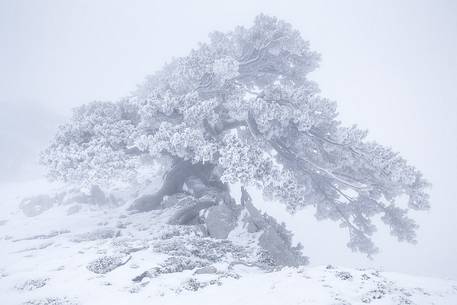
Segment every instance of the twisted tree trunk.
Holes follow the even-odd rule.
[[[166,175],[160,188],[155,194],[141,196],[132,203],[128,210],[140,212],[163,209],[174,207],[173,213],[167,223],[173,225],[198,225],[208,236],[218,239],[227,239],[230,233],[239,223],[240,217],[244,215],[242,220],[245,224],[244,228],[249,233],[256,233],[258,237],[258,246],[266,256],[259,257],[259,262],[264,265],[279,266],[295,266],[306,264],[308,260],[302,255],[299,247],[293,247],[291,239],[292,234],[283,226],[277,223],[274,218],[262,213],[255,207],[249,194],[246,189],[242,187],[241,205],[237,206],[230,194],[229,187],[221,182],[217,175],[213,173],[214,166],[207,164],[193,164],[188,161],[178,160]],[[170,200],[164,200],[164,196],[178,195],[180,193],[188,194],[182,198],[182,194]]]
[[[213,166],[209,164],[204,164],[200,163],[194,164],[189,161],[181,160],[177,160],[174,165],[166,175],[160,188],[155,194],[145,195],[140,197],[134,201],[128,210],[136,212],[143,212],[160,209],[162,208],[161,204],[164,196],[169,196],[177,193],[182,192],[184,183],[191,177],[197,177],[204,183],[210,185],[218,184],[218,182],[210,181],[210,177]]]

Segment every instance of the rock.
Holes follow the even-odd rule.
[[[217,269],[213,266],[205,266],[207,267],[200,268],[195,271],[194,274],[213,274],[217,273]]]
[[[246,221],[247,225],[246,228],[249,234],[250,233],[254,233],[259,231],[260,229],[253,221],[249,220]]]
[[[201,201],[197,200],[191,196],[187,196],[189,197],[184,198],[177,203],[175,208],[176,210],[173,215],[169,218],[168,224],[175,225],[197,225],[202,223],[200,216],[200,211],[208,208],[216,204],[215,202],[207,201]]]
[[[168,224],[175,225],[196,225],[200,223],[199,212],[194,205],[190,207],[188,207],[177,210],[171,218],[169,219]]]
[[[208,186],[203,183],[199,178],[192,176],[186,180],[186,181],[183,187],[183,189],[191,194],[197,198],[198,198],[204,195],[208,192]]]
[[[144,271],[139,275],[133,278],[132,281],[135,282],[139,283],[139,282],[143,281],[143,279],[147,278],[151,278],[155,277],[154,273],[149,271]]]
[[[145,278],[154,278],[163,274],[167,274],[172,273],[181,272],[185,270],[191,270],[197,268],[205,267],[207,263],[203,261],[190,259],[191,258],[174,256],[168,258],[162,263],[158,266],[144,272],[131,280],[137,282],[141,282]]]
[[[37,196],[23,199],[19,206],[25,215],[29,217],[33,217],[39,215],[47,210],[49,210],[56,202],[55,198],[53,198],[48,195],[41,195]]]
[[[163,196],[155,194],[147,194],[141,196],[134,200],[132,204],[128,209],[128,210],[141,212],[145,211],[158,210],[162,209],[162,204],[161,204]]]
[[[87,267],[88,270],[97,274],[104,274],[110,272],[115,269],[127,263],[131,258],[131,256],[126,257],[120,256],[103,256],[101,257],[96,259],[88,264]]]
[[[220,239],[224,239],[228,237],[229,233],[234,229],[237,224],[238,212],[224,204],[220,204],[209,208],[205,220],[206,227],[210,236],[214,238]]]
[[[190,195],[183,193],[178,193],[173,195],[164,197],[162,203],[162,207],[165,209],[175,207],[185,207],[195,205],[197,199]]]
[[[82,209],[81,205],[74,205],[70,207],[67,211],[67,215],[72,215],[77,213]]]
[[[101,189],[100,187],[96,185],[92,185],[90,192],[90,199],[92,204],[104,205],[108,203],[109,201],[105,194]]]

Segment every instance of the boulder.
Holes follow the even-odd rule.
[[[195,225],[200,224],[201,220],[200,222],[199,212],[194,206],[190,207],[188,207],[177,210],[170,219],[169,218],[168,224],[175,225]]]
[[[238,218],[239,212],[225,204],[220,204],[209,208],[205,220],[205,222],[208,233],[211,237],[219,239],[223,239],[227,238],[230,232],[236,227]]]
[[[165,196],[161,204],[163,209],[165,209],[175,207],[183,207],[195,205],[197,199],[192,196],[185,193],[178,193],[170,196]]]
[[[184,184],[183,189],[191,194],[195,197],[198,198],[204,195],[208,192],[209,187],[202,182],[198,177],[192,176],[186,180]]]
[[[215,274],[217,273],[217,269],[213,266],[205,266],[207,267],[200,268],[195,271],[194,274]]]
[[[179,197],[174,197],[176,201],[174,203],[173,207],[175,211],[168,221],[168,224],[175,225],[197,225],[203,223],[199,213],[203,210],[216,205],[216,202],[212,201],[204,201],[195,199],[193,196],[186,196],[181,198]],[[167,206],[171,204],[174,200],[169,198],[166,204]]]
[[[100,187],[96,185],[92,185],[90,192],[90,200],[92,204],[99,205],[104,205],[108,203],[109,201],[105,194],[101,189]]]
[[[132,204],[128,209],[128,210],[141,212],[155,210],[160,210],[162,207],[162,200],[163,196],[156,194],[146,194],[141,196],[134,200]]]

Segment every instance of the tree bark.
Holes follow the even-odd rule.
[[[178,160],[166,175],[160,188],[155,194],[144,195],[136,199],[128,209],[128,210],[136,212],[145,212],[153,210],[161,209],[161,204],[164,196],[169,196],[181,192],[184,184],[187,179],[192,176],[200,178],[205,184],[210,183],[209,178],[213,166],[209,164],[193,164],[189,161],[183,160]]]

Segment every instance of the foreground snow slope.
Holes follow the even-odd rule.
[[[177,239],[182,245],[173,244],[173,248],[162,249],[160,245],[170,245],[170,241],[180,237],[169,233],[155,210],[149,213],[131,214],[125,213],[125,204],[116,207],[83,204],[71,205],[56,205],[43,212],[34,210],[35,216],[26,216],[19,204],[22,198],[36,192],[32,187],[39,187],[42,194],[46,185],[21,185],[17,190],[10,186],[2,189],[0,223],[0,305],[29,304],[52,305],[75,304],[82,305],[125,304],[221,304],[253,305],[304,304],[335,305],[352,304],[426,304],[457,305],[457,282],[453,281],[409,276],[400,274],[366,270],[345,269],[331,266],[315,267],[285,268],[279,271],[267,272],[252,265],[230,264],[222,259],[216,261],[210,266],[203,266],[191,258],[204,255],[218,255],[209,249],[202,250],[200,244],[190,244],[195,240]],[[170,252],[182,251],[180,260],[170,260]],[[186,261],[185,255],[193,256]]]

